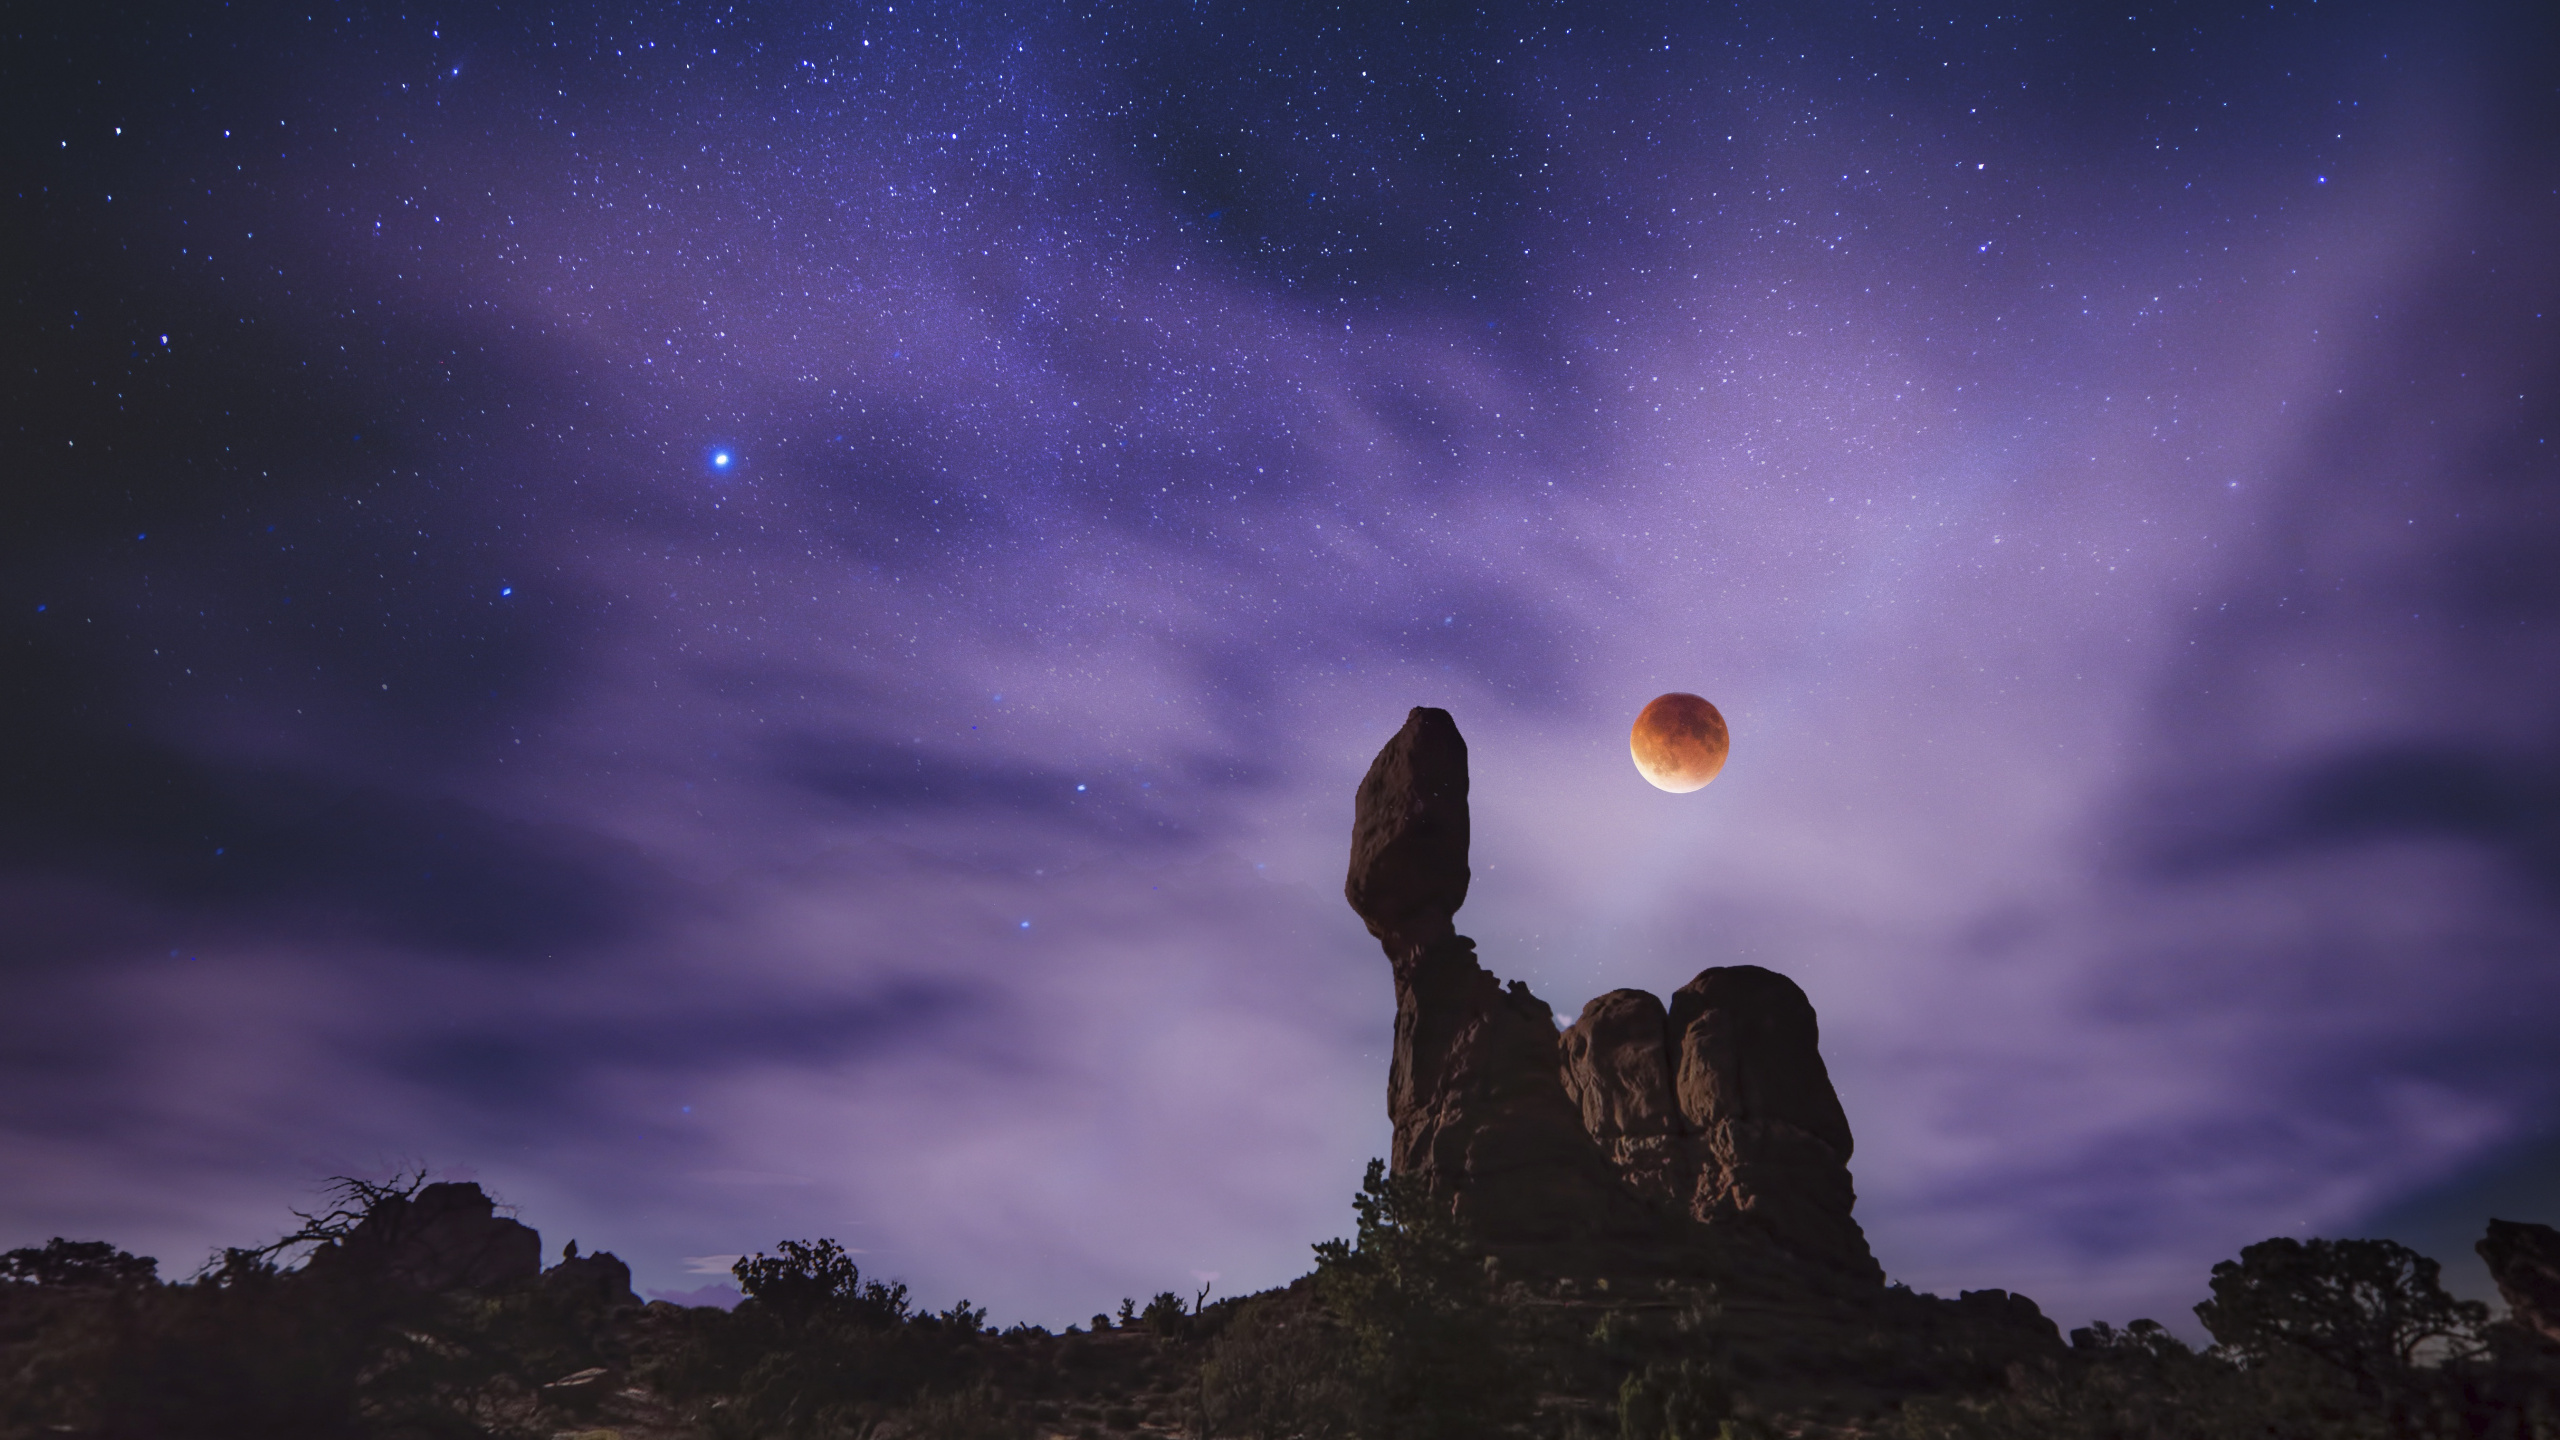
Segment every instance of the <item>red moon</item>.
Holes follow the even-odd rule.
[[[1730,743],[1726,722],[1713,704],[1694,694],[1675,692],[1658,696],[1642,709],[1631,731],[1630,748],[1637,770],[1653,786],[1671,793],[1688,793],[1704,787],[1717,776],[1728,758]]]

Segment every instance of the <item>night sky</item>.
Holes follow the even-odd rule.
[[[0,1246],[105,1237],[188,1274],[214,1245],[272,1239],[331,1174],[476,1178],[545,1233],[630,1259],[643,1292],[686,1293],[777,1238],[836,1236],[875,1274],[1051,1327],[1166,1289],[1242,1294],[1301,1274],[1387,1140],[1388,967],[1339,894],[1356,780],[1412,704],[1449,707],[1473,746],[1476,881],[1459,927],[1564,1014],[1621,985],[1667,992],[1708,964],[1766,964],[1804,985],[1857,1140],[1858,1213],[1888,1274],[1924,1290],[2022,1289],[2063,1322],[2189,1317],[2212,1263],[2269,1234],[2396,1236],[2485,1291],[2470,1245],[2489,1216],[2560,1223],[2560,46],[2549,6],[2335,4],[2056,7],[1636,4],[391,6],[16,6],[0,26],[6,458],[0,478]],[[1732,763],[1693,796],[1645,786],[1625,750],[1637,708],[1669,689],[1708,695],[1732,722]]]

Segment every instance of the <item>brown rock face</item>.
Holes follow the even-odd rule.
[[[1619,990],[1595,999],[1560,1038],[1550,1008],[1517,980],[1506,985],[1476,962],[1473,944],[1451,923],[1468,890],[1466,746],[1445,710],[1415,708],[1360,783],[1346,895],[1394,964],[1398,1012],[1389,1097],[1395,1173],[1421,1177],[1488,1250],[1550,1269],[1589,1263],[1598,1252],[1650,1251],[1660,1263],[1676,1263],[1686,1224],[1745,1225],[1799,1255],[1864,1277],[1882,1278],[1851,1215],[1850,1132],[1819,1055],[1813,1008],[1787,978],[1750,965],[1709,969],[1675,994],[1671,1008],[1644,991]]]
[[[1388,1103],[1395,1130],[1391,1163],[1394,1173],[1415,1175],[1448,1199],[1456,1216],[1480,1242],[1498,1253],[1567,1246],[1643,1225],[1642,1217],[1617,1189],[1557,1080],[1557,1038],[1551,1009],[1518,980],[1506,985],[1476,962],[1472,940],[1451,934],[1395,965],[1398,1015]]]
[[[1668,1019],[1662,1002],[1649,992],[1621,988],[1589,1001],[1577,1022],[1559,1037],[1563,1084],[1580,1109],[1584,1129],[1630,1186],[1656,1203],[1684,1210],[1695,1186],[1698,1167],[1689,1129],[1676,1101],[1673,1069],[1666,1046]]]
[[[426,1186],[412,1199],[389,1198],[374,1205],[345,1240],[324,1246],[310,1257],[305,1273],[384,1280],[426,1291],[461,1289],[494,1290],[531,1278],[542,1271],[539,1233],[513,1219],[494,1215],[494,1202],[474,1183],[439,1183]]]
[[[1880,1278],[1851,1212],[1855,1196],[1847,1168],[1853,1138],[1818,1051],[1818,1025],[1811,1004],[1792,980],[1758,966],[1708,968],[1675,994],[1669,1010],[1645,991],[1621,990],[1598,997],[1561,1039],[1563,1083],[1579,1104],[1585,1127],[1629,1188],[1705,1224],[1741,1221],[1758,1227],[1791,1251]]]
[[[1701,1143],[1701,1162],[1689,1205],[1692,1216],[1709,1222],[1726,1215],[1748,1215],[1797,1252],[1874,1264],[1852,1214],[1854,1191],[1847,1165],[1853,1149],[1851,1132],[1819,1053],[1816,1013],[1800,988],[1784,976],[1753,965],[1706,969],[1674,995],[1668,1027],[1678,1046],[1677,1092],[1682,1116]]]
[[[2547,1225],[2490,1219],[2485,1237],[2476,1245],[2515,1321],[2560,1344],[2560,1232]]]
[[[1454,932],[1451,919],[1464,902],[1470,877],[1467,861],[1470,836],[1466,745],[1446,710],[1416,706],[1401,729],[1378,754],[1359,786],[1346,898],[1393,959],[1399,960]]]

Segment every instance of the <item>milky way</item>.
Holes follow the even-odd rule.
[[[2560,1221],[2560,568],[2560,215],[2552,18],[2529,7],[2205,6],[2038,20],[1981,7],[1108,7],[1081,13],[899,6],[423,9],[16,18],[5,70],[9,437],[0,585],[9,692],[0,828],[0,1244],[103,1235],[186,1273],[211,1246],[269,1238],[321,1178],[412,1163],[489,1185],[550,1237],[614,1250],[668,1294],[781,1237],[835,1236],[924,1296],[1054,1325],[1164,1289],[1244,1292],[1300,1273],[1384,1143],[1389,977],[1339,890],[1354,783],[1411,704],[1448,706],[1474,748],[1476,881],[1460,927],[1557,1007],[1746,960],[1803,983],[1858,1139],[1859,1213],[1889,1274],[1925,1289],[2020,1288],[2064,1320],[2186,1317],[2212,1262],[2267,1234],[2394,1234],[2461,1268],[2486,1216]],[[1731,765],[1697,795],[1656,793],[1627,764],[1627,724],[1665,690],[1707,695],[1732,723]]]

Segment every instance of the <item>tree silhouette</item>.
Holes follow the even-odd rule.
[[[831,1315],[876,1328],[898,1324],[908,1318],[911,1303],[904,1283],[865,1282],[855,1262],[836,1240],[823,1238],[813,1243],[790,1240],[778,1242],[776,1256],[758,1255],[737,1260],[732,1269],[744,1294],[787,1324],[798,1324]]]
[[[1410,1176],[1389,1176],[1382,1161],[1371,1160],[1355,1202],[1356,1238],[1317,1244],[1316,1294],[1347,1329],[1368,1412],[1361,1431],[1388,1440],[1452,1440],[1495,1432],[1519,1410],[1518,1377],[1501,1361],[1499,1316],[1487,1299],[1482,1263],[1468,1252],[1447,1206]]]
[[[2432,1348],[2436,1358],[2464,1358],[2478,1353],[2489,1311],[2481,1302],[2455,1299],[2441,1288],[2439,1263],[2389,1240],[2297,1240],[2280,1236],[2244,1248],[2238,1260],[2216,1263],[2211,1278],[2212,1299],[2198,1304],[2194,1311],[2222,1348],[2245,1363],[2262,1364],[2288,1352],[2312,1355],[2372,1386],[2405,1374]]]
[[[0,1255],[0,1279],[23,1283],[108,1289],[124,1289],[156,1283],[156,1258],[136,1257],[104,1241],[73,1242],[56,1236],[44,1246],[15,1249]]]

